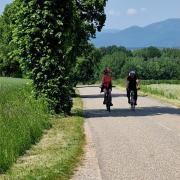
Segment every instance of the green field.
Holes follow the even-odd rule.
[[[165,97],[169,99],[171,99],[175,100],[180,101],[180,84],[152,84],[150,85],[146,85],[142,86],[142,89],[143,91],[148,93],[157,95]]]
[[[31,87],[31,81],[27,80],[12,78],[0,78],[0,138],[0,173],[6,171],[19,156],[25,153],[25,151],[31,147],[31,145],[38,141],[42,134],[44,129],[50,127],[49,119],[49,115],[47,113],[47,109],[45,103],[41,100],[35,100],[31,95],[32,88]]]

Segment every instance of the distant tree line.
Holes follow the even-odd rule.
[[[101,54],[101,59],[97,61],[99,61],[98,68],[96,68],[96,73],[95,71],[94,77],[97,81],[101,76],[104,68],[108,66],[112,68],[112,74],[114,79],[123,78],[127,77],[129,71],[131,70],[135,70],[138,74],[139,78],[147,80],[154,79],[154,80],[173,79],[180,79],[180,49],[169,48],[159,49],[155,47],[149,47],[141,49],[131,51],[123,47],[109,46],[111,47],[101,48],[99,49]]]

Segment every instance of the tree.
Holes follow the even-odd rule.
[[[144,60],[142,58],[134,57],[132,58],[128,58],[128,59],[125,63],[121,70],[121,76],[122,78],[126,78],[128,75],[130,71],[134,70],[138,76],[139,77],[141,78],[143,75],[143,70],[144,72],[143,67]]]
[[[157,58],[161,57],[161,52],[158,48],[151,46],[150,47],[141,49],[139,50],[134,51],[134,56],[136,56],[144,58],[144,60],[153,59],[153,58]]]
[[[18,60],[13,56],[12,57],[12,52],[15,48],[15,47],[14,43],[10,42],[12,41],[12,19],[14,12],[12,5],[12,4],[6,6],[4,12],[3,11],[3,15],[0,16],[0,75],[2,76],[6,76],[21,77],[22,75],[22,74]]]
[[[180,60],[180,49],[170,48],[164,48],[162,51],[162,57],[167,57],[175,59],[175,58],[179,58]]]
[[[121,52],[125,53],[128,57],[131,57],[132,56],[132,52],[124,47],[123,46],[119,46],[119,47],[115,45],[111,46],[105,47],[100,48],[100,49],[102,56],[108,55],[112,54],[116,52]]]
[[[83,1],[75,0],[15,0],[16,15],[16,19],[13,34],[13,39],[19,48],[15,52],[16,56],[21,59],[21,64],[26,72],[28,72],[33,81],[37,96],[45,96],[49,103],[50,108],[57,113],[62,112],[69,113],[72,106],[71,98],[71,94],[73,86],[72,72],[75,65],[77,56],[80,56],[84,49],[83,48],[88,42],[89,38],[95,36],[96,30],[100,31],[105,21],[104,7],[107,0],[81,0]]]
[[[105,67],[110,67],[112,70],[112,75],[114,79],[115,77],[115,79],[120,77],[121,70],[125,63],[127,59],[127,57],[125,53],[120,51],[117,51],[112,54],[106,55],[103,57],[102,58],[99,65],[99,69],[97,75],[97,79],[99,79],[100,78]]]
[[[101,54],[99,49],[96,49],[93,45],[89,45],[85,50],[85,53],[84,51],[83,56],[79,57],[75,68],[75,77],[74,79],[78,80],[76,81],[84,84],[89,83],[93,83],[95,82],[95,78],[97,69],[99,69],[99,63],[101,58]]]

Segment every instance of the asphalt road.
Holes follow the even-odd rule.
[[[131,111],[127,102],[127,98],[124,92],[114,88],[112,92],[114,105],[110,113],[105,110],[105,106],[102,104],[103,100],[103,95],[99,93],[100,89],[95,86],[80,86],[79,90],[84,103],[85,127],[88,138],[89,147],[86,147],[86,153],[84,162],[75,175],[74,179],[83,180],[97,179],[110,180],[180,180],[180,109],[151,98],[139,96],[138,101],[138,105],[135,112]]]

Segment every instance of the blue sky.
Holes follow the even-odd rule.
[[[107,18],[105,26],[106,29],[121,29],[134,25],[143,26],[156,22],[171,18],[180,18],[180,0],[109,0],[107,3],[106,10]]]
[[[105,25],[104,29],[123,29],[130,26],[136,25],[140,26],[144,26],[149,24],[171,18],[180,18],[180,0],[108,0],[106,8],[107,19]],[[1,15],[6,4],[12,2],[12,0],[0,0],[0,13]]]

